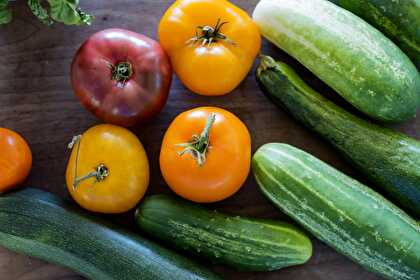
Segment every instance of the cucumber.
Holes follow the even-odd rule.
[[[58,198],[38,190],[29,189],[18,192],[0,196],[0,245],[14,251],[67,267],[91,279],[103,280],[166,279],[221,279],[212,273],[183,257],[169,251],[142,238],[75,209]]]
[[[209,259],[216,263],[225,264],[237,269],[245,271],[270,271],[293,265],[303,264],[311,257],[312,251],[311,241],[300,230],[289,224],[277,221],[236,217],[208,210],[188,202],[165,195],[156,195],[145,199],[136,212],[136,222],[142,230],[152,236],[161,240],[174,247]]]
[[[372,272],[392,280],[420,280],[420,228],[415,221],[398,208],[367,187],[305,152],[285,144],[267,144],[260,148],[253,157],[253,171],[262,193],[279,208],[298,222],[318,238]]]
[[[384,0],[329,0],[359,16],[371,24],[386,35],[392,40],[410,57],[417,67],[420,67],[420,0],[400,0],[396,1]]]
[[[407,120],[415,116],[420,99],[420,75],[410,59],[391,41],[380,32],[358,17],[334,4],[325,0],[261,0],[254,12],[253,17],[259,26],[263,35],[269,40],[299,61],[361,112],[377,120],[387,122],[399,122]]]
[[[321,136],[340,151],[358,170],[366,175],[377,188],[386,192],[388,197],[411,212],[416,217],[420,217],[420,142],[405,135],[386,128],[383,128],[363,120],[351,114],[329,101],[309,87],[289,66],[283,63],[276,63],[271,57],[263,57],[257,72],[257,78],[263,90],[273,101],[286,109],[298,120]]]

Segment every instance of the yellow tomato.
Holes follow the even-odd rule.
[[[103,124],[91,128],[82,135],[74,138],[70,146],[72,150],[67,168],[66,175],[67,188],[71,195],[79,205],[88,210],[101,213],[120,213],[125,212],[135,207],[144,195],[149,183],[149,163],[144,149],[141,143],[135,135],[127,129],[113,125]]]
[[[261,38],[258,28],[245,11],[225,0],[177,0],[167,11],[161,20],[159,28],[160,43],[169,55],[175,71],[184,85],[194,92],[203,95],[224,95],[236,88],[249,72],[256,57],[260,50]]]

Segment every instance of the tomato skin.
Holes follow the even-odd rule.
[[[171,189],[183,198],[200,203],[208,203],[220,201],[229,197],[239,190],[247,178],[250,170],[251,156],[251,140],[249,132],[245,125],[233,114],[223,109],[214,107],[201,107],[181,113],[177,116],[168,129],[163,140],[160,156],[160,166],[163,177]],[[207,153],[205,163],[200,167],[190,154],[178,155],[184,148],[176,145],[189,142],[193,135],[200,135],[211,113],[216,113],[216,119],[210,130],[209,138],[210,146]]]
[[[123,127],[107,124],[103,124],[92,127],[85,132],[73,147],[67,167],[66,174],[67,189],[75,201],[84,208],[91,211],[101,213],[122,213],[128,211],[137,205],[144,195],[147,189],[149,182],[149,165],[146,153],[141,143],[133,133]],[[74,188],[75,178],[80,178],[94,171],[96,167],[102,164],[107,167],[109,175],[102,181],[95,182],[95,177],[83,180]]]
[[[10,190],[22,183],[26,179],[30,172],[32,165],[32,154],[28,144],[19,134],[11,130],[4,128],[0,128],[0,193]]]
[[[132,126],[137,123],[151,118],[160,112],[166,103],[172,79],[172,70],[168,56],[156,41],[140,34],[122,29],[107,29],[94,34],[80,47],[75,56],[71,68],[71,82],[76,95],[84,106],[97,117],[105,122],[123,126]],[[111,67],[123,62],[129,62],[132,67],[132,76],[125,81],[114,80]]]
[[[160,21],[159,30],[159,37],[161,45],[169,55],[176,74],[186,87],[197,94],[209,96],[225,95],[232,91],[243,81],[250,70],[261,46],[261,36],[257,26],[245,11],[225,0],[177,0],[166,12]],[[191,45],[186,43],[196,35],[197,27],[202,26],[214,27],[219,19],[226,23],[219,30],[230,39],[234,44],[221,40],[214,42],[209,46],[202,46],[201,41]]]

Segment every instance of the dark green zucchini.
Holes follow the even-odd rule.
[[[54,196],[38,190],[28,189],[18,192],[0,196],[0,245],[17,252],[67,267],[91,279],[103,280],[174,279],[220,279],[215,275],[185,258],[169,251],[142,238],[135,234],[127,232],[121,229],[73,208]]]
[[[239,270],[254,271],[270,271],[293,265],[303,264],[312,256],[312,243],[302,232],[292,225],[277,221],[236,217],[208,210],[191,203],[165,195],[156,195],[145,199],[136,212],[136,221],[140,228],[151,236],[162,240],[168,244],[182,250],[205,257],[216,263],[229,265]]]
[[[262,191],[275,205],[302,225],[318,238],[349,257],[369,270],[392,280],[420,280],[420,228],[417,223],[401,210],[378,194],[362,184],[307,153],[286,144],[267,144],[260,148],[253,157],[252,165],[255,177]]]
[[[364,19],[375,27],[381,31],[397,44],[413,61],[420,68],[420,0],[340,0],[329,0],[339,5]]]
[[[257,72],[257,78],[262,89],[273,101],[287,110],[299,121],[320,135],[335,147],[357,168],[369,178],[379,188],[385,191],[388,196],[413,213],[416,217],[420,217],[420,142],[403,134],[373,124],[363,120],[349,113],[328,100],[312,89],[285,63],[275,62],[272,58],[264,56]]]

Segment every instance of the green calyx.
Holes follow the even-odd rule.
[[[226,24],[229,22],[223,22],[222,23],[220,19],[218,19],[214,27],[212,26],[206,25],[198,26],[196,29],[196,36],[195,36],[187,41],[187,44],[194,44],[198,42],[203,46],[207,45],[210,47],[212,43],[214,43],[220,41],[224,41],[232,45],[236,44],[231,40],[224,34],[221,32],[221,28]]]
[[[133,69],[131,63],[127,62],[121,62],[114,66],[112,65],[110,66],[112,73],[112,79],[122,83],[124,84],[127,82],[126,81],[130,79],[133,73]]]
[[[209,137],[210,130],[216,118],[216,113],[211,113],[208,119],[205,127],[200,135],[193,135],[191,140],[187,143],[181,143],[176,146],[184,147],[183,151],[178,154],[182,156],[185,154],[190,154],[196,161],[199,166],[203,166],[205,164],[206,160],[207,153],[210,146]]]

